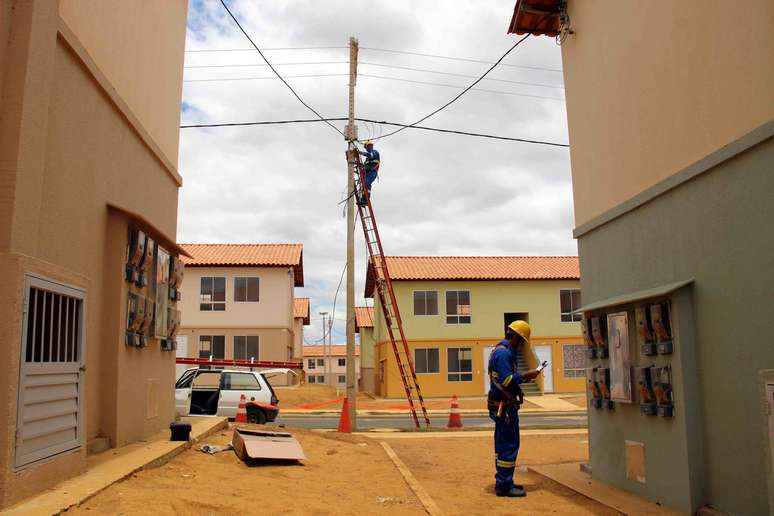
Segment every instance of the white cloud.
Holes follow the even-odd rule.
[[[575,254],[568,149],[426,132],[409,129],[377,143],[383,160],[380,180],[374,187],[375,210],[387,255]],[[322,123],[293,125],[181,130],[180,170],[185,180],[180,199],[178,239],[185,242],[303,242],[307,286],[296,293],[311,297],[313,319],[320,310],[330,311],[345,256],[345,221],[340,204],[346,184],[345,145],[340,136]],[[264,48],[311,46],[346,46],[350,35],[360,38],[360,61],[428,69],[478,76],[489,67],[485,64],[376,52],[365,48],[382,48],[493,61],[518,40],[506,32],[515,0],[440,2],[363,2],[261,1],[229,0],[229,4],[255,42]],[[460,100],[422,125],[558,142],[567,142],[566,115],[561,101],[470,91]],[[183,123],[211,123],[314,118],[278,80],[185,82]],[[357,114],[365,118],[410,123],[457,95],[457,89],[360,77],[357,88]],[[216,0],[195,0],[190,3],[187,49],[248,48],[249,44]],[[346,116],[347,77],[288,79],[301,96],[324,116]],[[560,51],[551,38],[532,37],[519,47],[503,62],[561,69]],[[188,52],[186,65],[262,64],[255,52]],[[347,49],[266,52],[274,63],[348,60]],[[465,86],[470,79],[361,65],[360,73]],[[500,66],[489,75],[494,78],[562,85],[562,73]],[[267,67],[187,68],[185,79],[271,76]],[[560,89],[484,81],[479,88],[557,97],[564,96]],[[278,66],[283,75],[347,73],[347,64]],[[365,249],[359,227],[355,292],[362,297],[365,268]],[[344,285],[337,304],[336,340],[343,341]],[[391,128],[359,123],[360,137],[380,135]],[[310,342],[322,335],[319,319],[307,333]]]

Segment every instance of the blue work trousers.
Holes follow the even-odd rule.
[[[490,418],[495,422],[494,443],[496,458],[496,490],[509,490],[513,484],[513,478],[520,442],[518,413],[516,406],[512,404],[502,409],[501,417],[497,417],[497,410],[490,410]]]
[[[370,193],[371,186],[376,179],[378,174],[376,170],[366,170],[365,176],[365,180],[366,192]]]

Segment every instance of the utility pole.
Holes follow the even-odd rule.
[[[326,330],[328,329],[326,325],[326,317],[329,312],[323,312],[319,312],[322,318],[323,332],[323,339],[322,337],[323,345],[323,356],[325,361],[324,370],[323,370],[326,380],[326,385],[328,382],[327,380],[328,376],[328,367],[327,363],[328,363],[326,351]]]
[[[349,416],[352,431],[357,430],[356,406],[357,382],[355,364],[355,325],[354,304],[355,296],[354,285],[355,281],[354,268],[354,234],[355,212],[354,171],[355,167],[348,155],[347,178],[347,288],[346,303],[347,307],[346,336],[346,379]],[[355,125],[355,88],[357,76],[358,40],[350,36],[349,48],[350,53],[349,96],[348,124],[345,132],[349,150],[354,150],[354,142],[357,138],[357,129]]]

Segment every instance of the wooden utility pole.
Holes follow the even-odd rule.
[[[352,431],[357,430],[356,411],[356,403],[357,385],[355,349],[355,317],[354,312],[355,290],[354,237],[355,211],[354,173],[355,166],[348,157],[347,178],[347,276],[346,311],[347,315],[346,328],[346,379],[349,416]],[[354,142],[357,138],[357,129],[355,125],[355,88],[357,76],[358,42],[357,38],[351,37],[349,46],[350,55],[349,99],[348,124],[345,132],[350,152],[354,147]]]

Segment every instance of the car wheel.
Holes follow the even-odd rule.
[[[260,424],[262,425],[266,423],[266,417],[264,413],[259,409],[251,409],[247,411],[247,419],[248,423],[256,424]]]

